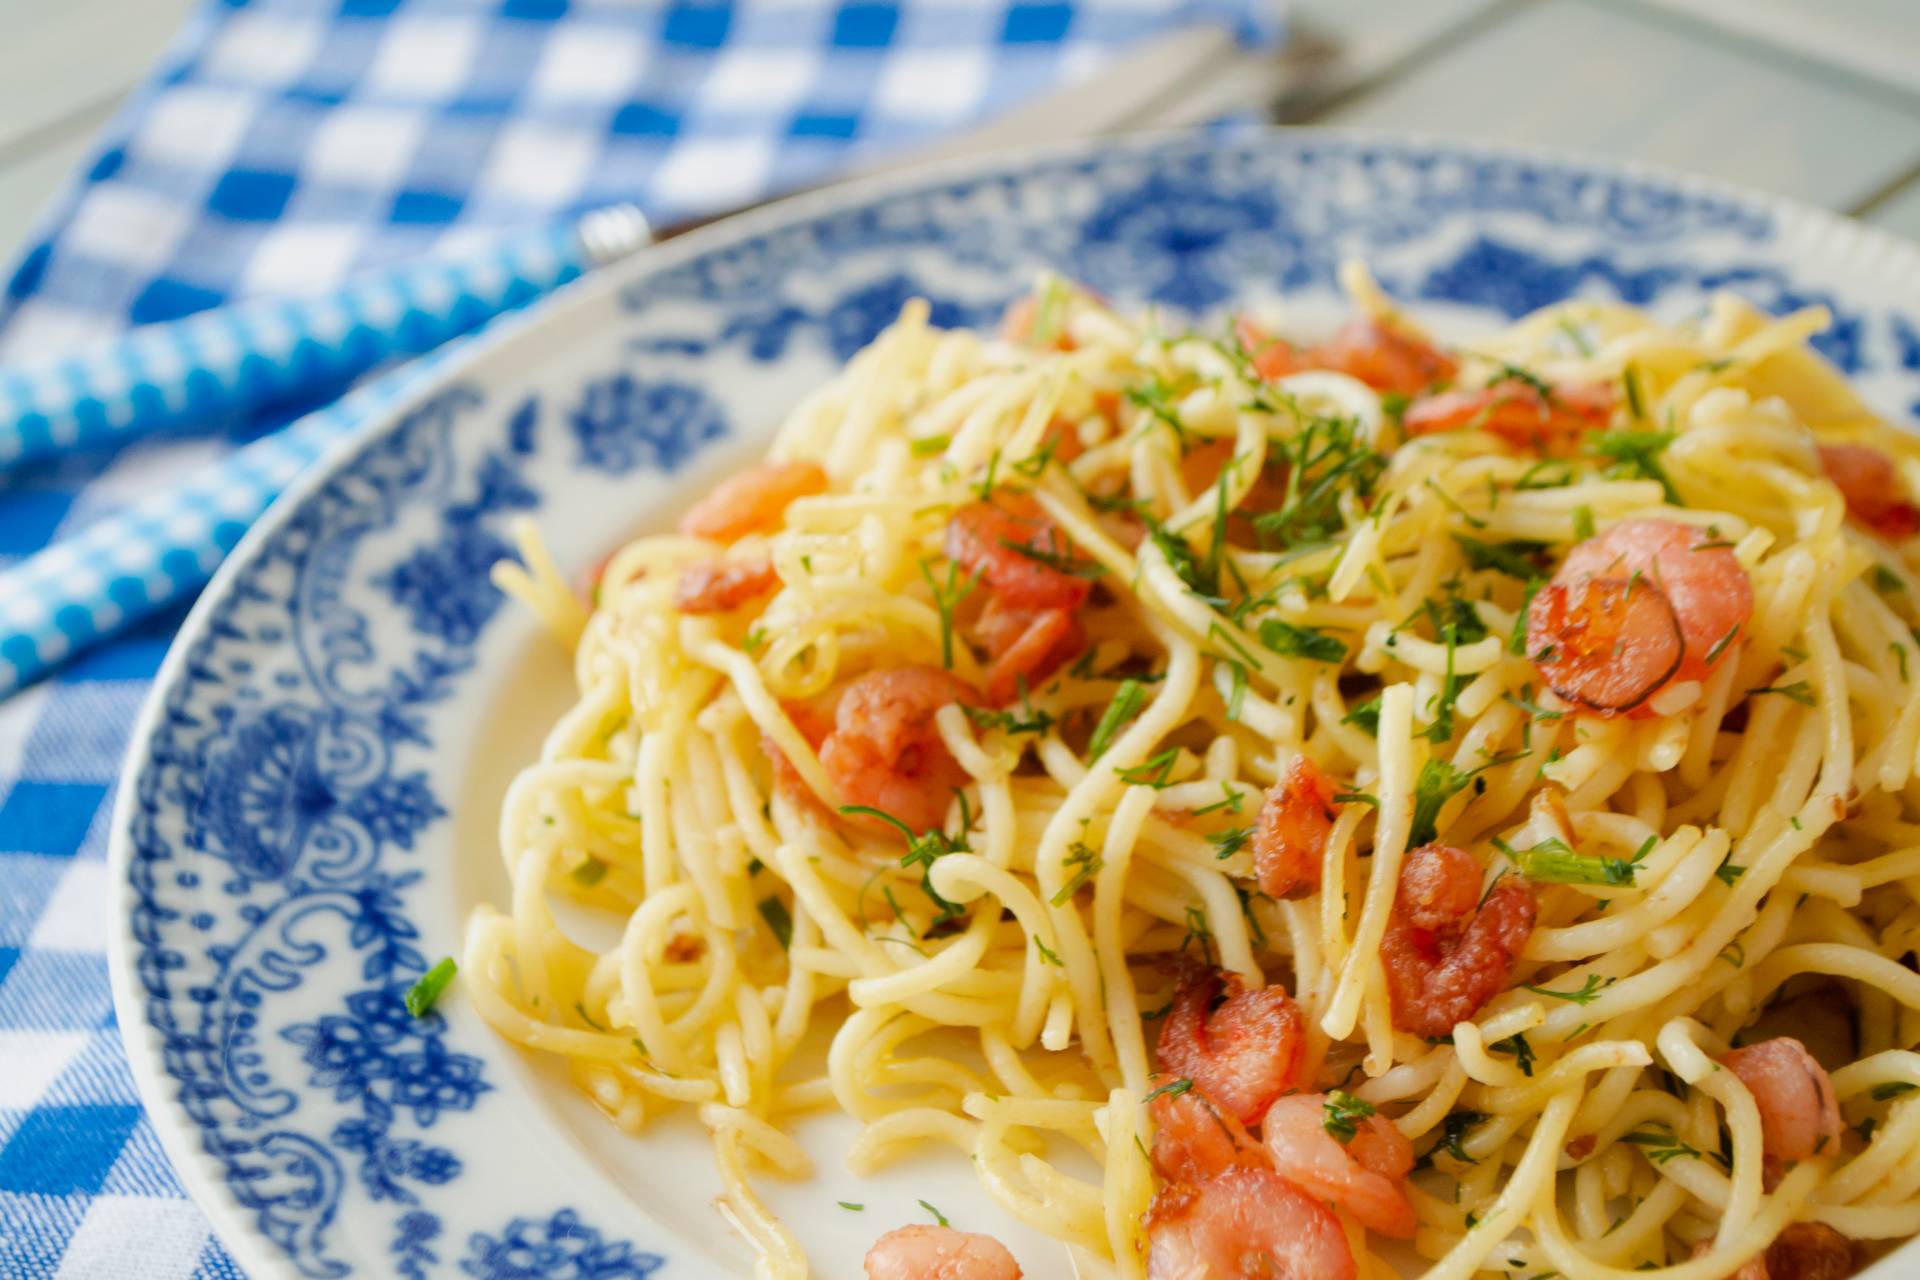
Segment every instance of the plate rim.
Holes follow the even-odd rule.
[[[1920,242],[1797,199],[1680,169],[1574,149],[1410,131],[1345,127],[1262,125],[1229,131],[1157,130],[1029,145],[986,154],[911,164],[782,197],[645,248],[485,326],[457,351],[422,368],[386,375],[411,379],[301,471],[244,534],[203,587],[171,641],[135,719],[116,778],[105,862],[109,883],[106,961],[115,1018],[136,1094],[176,1178],[213,1228],[213,1235],[248,1275],[260,1280],[300,1280],[299,1272],[225,1188],[200,1140],[202,1131],[180,1105],[179,1088],[163,1071],[164,1049],[137,987],[131,829],[141,779],[152,763],[152,745],[170,691],[233,581],[308,500],[419,406],[515,344],[641,281],[715,249],[853,208],[997,173],[1013,176],[1070,157],[1189,150],[1343,148],[1510,161],[1662,186],[1684,195],[1719,198],[1773,217],[1781,238],[1814,237],[1826,243],[1827,261],[1854,270],[1879,269],[1920,284]],[[1918,1237],[1880,1259],[1920,1252]]]

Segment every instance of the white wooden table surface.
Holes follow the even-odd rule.
[[[1297,51],[1320,50],[1320,74],[1288,106],[1285,118],[1552,144],[1639,159],[1724,178],[1832,208],[1920,239],[1920,0],[1291,0]],[[10,254],[84,155],[90,138],[156,57],[193,0],[0,0],[0,254]]]

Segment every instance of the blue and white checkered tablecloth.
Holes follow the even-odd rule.
[[[569,5],[553,0],[209,0],[192,17],[145,88],[122,111],[13,271],[0,302],[0,363],[56,355],[134,324],[170,319],[238,296],[299,292],[369,268],[615,200],[636,200],[659,220],[712,211],[826,176],[853,159],[963,127],[1096,67],[1119,48],[1201,20],[1232,24],[1254,44],[1279,35],[1271,0],[777,0]],[[117,1037],[105,969],[106,835],[112,787],[131,724],[181,612],[176,610],[84,656],[55,677],[0,702],[0,1278],[133,1277],[148,1280],[238,1275],[171,1172],[139,1103]],[[0,472],[0,567],[183,474],[309,405],[208,433]]]

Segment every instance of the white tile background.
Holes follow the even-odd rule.
[[[1291,57],[1313,50],[1320,73],[1286,100],[1285,118],[1543,143],[1638,158],[1794,196],[1920,238],[1920,0],[1290,0],[1297,38]],[[11,252],[83,154],[88,138],[143,73],[194,0],[0,0],[0,253]],[[1227,89],[1209,78],[1169,109],[1178,120],[1200,114]]]

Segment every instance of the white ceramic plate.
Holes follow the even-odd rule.
[[[451,994],[440,1018],[408,1019],[399,994],[458,941],[466,911],[504,888],[493,832],[502,791],[568,698],[567,664],[486,581],[513,514],[535,515],[564,567],[577,571],[642,526],[662,524],[715,477],[754,452],[785,411],[921,293],[942,325],[990,323],[1041,267],[1064,271],[1126,305],[1154,302],[1199,314],[1284,299],[1305,318],[1336,316],[1335,265],[1354,254],[1443,333],[1461,337],[1575,293],[1684,313],[1724,286],[1777,310],[1822,301],[1839,321],[1820,344],[1888,414],[1906,421],[1920,397],[1920,249],[1832,217],[1715,185],[1588,161],[1459,144],[1289,131],[1070,148],[816,195],[696,234],[571,290],[489,341],[318,467],[237,548],[180,633],[132,744],[114,824],[116,1002],[136,1077],[178,1171],[253,1276],[607,1280],[744,1277],[751,1259],[711,1203],[719,1187],[705,1138],[689,1118],[625,1138],[543,1066],[505,1047]],[[825,1277],[852,1277],[871,1238],[937,1204],[958,1224],[1001,1234],[1035,1276],[1069,1275],[1063,1250],[1006,1220],[979,1191],[965,1162],[935,1151],[866,1182],[840,1171],[850,1123],[826,1117],[802,1129],[821,1171],[808,1185],[764,1184]]]

